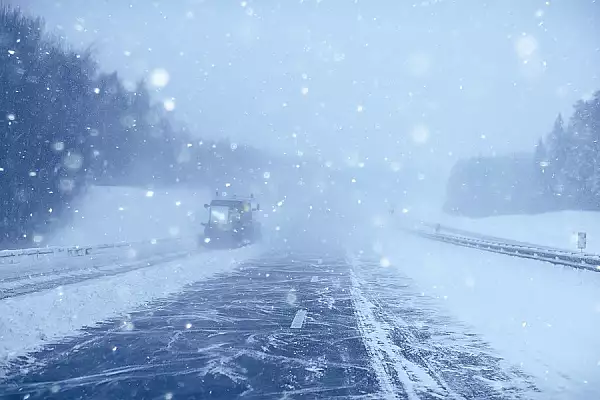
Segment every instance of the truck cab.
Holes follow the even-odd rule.
[[[234,247],[255,242],[260,238],[260,224],[256,219],[255,212],[259,210],[259,205],[253,206],[253,197],[248,199],[233,197],[231,198],[219,197],[218,196],[209,203],[203,206],[207,209],[209,215],[208,222],[203,223],[204,229],[204,234],[202,238],[202,244],[205,246],[218,247]]]

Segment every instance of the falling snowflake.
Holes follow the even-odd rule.
[[[430,134],[429,133],[429,129],[424,125],[418,125],[414,127],[413,128],[411,132],[411,137],[412,139],[415,144],[423,144],[427,142],[429,138]]]
[[[297,296],[294,289],[291,289],[288,293],[286,297],[286,301],[290,306],[294,306],[296,304],[297,300]]]
[[[160,88],[164,87],[169,83],[170,77],[169,73],[164,69],[162,68],[158,68],[154,70],[153,70],[150,75],[150,84],[155,87]]]
[[[538,47],[538,42],[536,38],[528,34],[524,34],[518,38],[515,43],[515,49],[519,58],[523,59],[527,59],[531,57],[537,51]]]
[[[163,105],[165,110],[170,112],[171,110],[172,112],[175,108],[175,99],[173,98],[168,99],[164,100]]]

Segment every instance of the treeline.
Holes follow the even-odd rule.
[[[252,179],[268,161],[257,151],[246,146],[236,146],[227,141],[213,142],[192,138],[185,127],[176,125],[162,104],[155,104],[144,82],[139,82],[134,91],[126,90],[117,73],[107,74],[100,73],[91,51],[75,51],[54,38],[45,35],[43,21],[25,16],[16,9],[3,6],[0,10],[0,190],[0,248],[31,245],[43,240],[44,235],[60,221],[72,202],[90,183],[105,184],[168,185],[185,182],[211,184],[234,175],[239,180]]]
[[[500,157],[481,157],[460,161],[453,167],[447,188],[447,196],[444,210],[449,213],[473,217],[479,217],[504,214],[537,213],[570,209],[575,210],[600,210],[600,90],[590,100],[577,102],[574,106],[574,111],[566,126],[561,115],[557,116],[552,129],[545,137],[540,139],[532,153]]]

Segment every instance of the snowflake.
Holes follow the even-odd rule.
[[[169,73],[164,69],[162,68],[158,68],[154,70],[153,70],[150,76],[150,84],[158,88],[164,87],[169,83],[170,77]]]
[[[173,111],[175,108],[175,103],[174,98],[170,98],[172,99],[168,99],[164,100],[163,105],[166,111]]]

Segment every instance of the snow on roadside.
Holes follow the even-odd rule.
[[[600,273],[557,266],[547,263],[511,257],[437,242],[395,232],[387,232],[375,246],[382,256],[382,268],[388,265],[415,280],[425,295],[438,299],[440,305],[456,317],[469,325],[510,362],[519,365],[527,373],[535,377],[546,398],[600,398]]]
[[[185,285],[208,277],[217,273],[233,270],[239,263],[257,256],[261,251],[260,247],[253,246],[229,251],[213,251],[190,256],[186,258],[110,277],[95,279],[42,292],[7,299],[0,301],[0,377],[2,369],[10,360],[36,350],[63,337],[76,334],[82,328],[124,313],[144,303],[182,290]]]
[[[587,232],[587,252],[600,253],[600,213],[587,211],[563,211],[533,215],[508,215],[475,219],[471,218],[450,216],[439,212],[437,216],[430,214],[426,216],[425,221],[444,225],[473,232],[552,247],[571,250],[577,250],[577,232]]]

